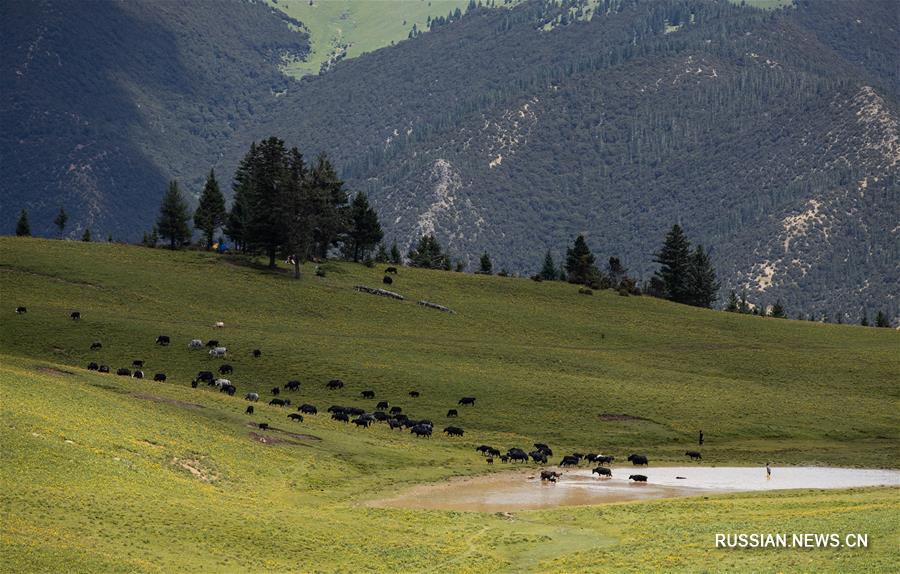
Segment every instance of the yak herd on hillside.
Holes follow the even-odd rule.
[[[408,429],[415,437],[432,437],[434,426],[432,420],[411,418],[399,405],[391,406],[388,401],[380,400],[372,413],[357,407],[332,405],[327,410],[333,420],[353,424],[360,428],[367,428],[376,423],[384,423],[392,430]],[[504,453],[499,449],[483,444],[475,448],[490,465],[499,460],[504,463],[527,463],[529,459],[544,466],[554,453],[546,443],[534,443],[534,450],[529,452],[517,447],[510,448]],[[191,382],[192,389],[203,383],[231,396],[236,394],[237,388],[230,380],[220,377],[234,373],[234,366],[223,362],[217,369],[219,376],[208,370],[201,370]],[[558,467],[578,466],[585,462],[599,465],[591,471],[600,478],[612,478],[612,470],[608,467],[616,458],[612,456],[593,453],[576,453],[563,456]],[[186,345],[191,352],[208,348],[208,356],[214,359],[227,358],[228,349],[215,339],[204,342],[194,338]],[[282,392],[299,391],[301,381],[291,380],[281,387],[276,386],[271,389],[272,398],[268,402],[269,406],[292,407],[291,399],[281,397]],[[130,367],[118,367],[115,375],[144,379],[144,360],[134,359]],[[298,412],[288,414],[287,418],[296,422],[303,422],[303,415],[318,415],[318,407],[305,402],[297,407]],[[633,453],[626,458],[635,466],[647,466],[649,462],[646,455]],[[442,432],[449,437],[463,437],[465,430],[457,426],[446,426]],[[542,481],[556,482],[561,475],[558,471],[542,470],[540,476]],[[108,365],[90,361],[86,369],[105,373],[112,372]],[[342,390],[346,384],[339,379],[333,379],[324,384],[327,390]],[[456,406],[475,407],[476,397],[466,396],[459,399]],[[161,346],[170,346],[171,338],[167,335],[159,335],[154,343]],[[253,404],[261,399],[258,392],[247,392],[243,398]],[[376,398],[375,390],[367,389],[360,392],[361,398],[371,400]],[[152,380],[160,383],[168,380],[165,372],[155,372]],[[628,479],[637,482],[647,482],[647,476],[633,473]],[[699,451],[688,451],[684,454],[694,460],[702,459]],[[96,351],[104,348],[101,341],[92,341],[90,351]],[[82,317],[80,311],[72,311],[69,316],[72,321],[80,321]],[[458,417],[458,409],[452,408],[447,411],[446,418]],[[263,356],[261,349],[253,349],[250,354],[257,359]],[[254,415],[255,407],[251,404],[244,410],[247,415]],[[422,394],[414,389],[407,394],[412,398],[418,398]],[[27,314],[27,307],[16,307],[16,314]],[[257,423],[258,428],[265,430],[269,428],[268,423]],[[213,327],[224,328],[224,322],[216,322]]]

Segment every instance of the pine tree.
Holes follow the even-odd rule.
[[[257,144],[254,156],[246,158],[250,166],[250,184],[243,190],[246,210],[244,239],[249,247],[261,250],[268,258],[268,266],[274,269],[277,254],[287,241],[287,205],[285,194],[289,191],[290,181],[290,169],[288,163],[288,154],[283,141],[275,137],[271,137]]]
[[[556,280],[558,277],[558,272],[550,250],[548,249],[545,256],[543,266],[539,274],[541,279],[549,281]]]
[[[618,257],[609,257],[607,268],[610,286],[614,288],[618,288],[622,282],[627,278],[627,269],[622,264]]]
[[[480,267],[479,269],[480,273],[485,274],[492,275],[492,263],[489,256],[486,252],[481,255],[480,261]]]
[[[55,226],[59,228],[59,237],[62,238],[68,219],[68,216],[63,208],[61,207],[59,212],[53,222]]]
[[[771,311],[770,316],[774,318],[786,318],[787,314],[784,307],[782,303],[779,298],[773,306]]]
[[[82,241],[85,242],[91,242],[92,240],[91,232],[89,228],[85,228],[85,229],[82,236]]]
[[[206,240],[206,248],[210,249],[212,247],[216,229],[225,223],[227,215],[225,205],[225,201],[215,177],[214,170],[211,170],[208,176],[196,210],[193,218],[195,228],[201,230]]]
[[[741,296],[738,309],[740,313],[745,314],[750,313],[750,307],[749,303],[747,299],[747,293],[746,288],[742,288]]]
[[[408,256],[411,266],[416,267],[435,269],[450,269],[450,258],[444,254],[440,245],[433,234],[422,236],[415,247],[409,251]]]
[[[148,238],[149,247],[155,248],[159,242],[160,237],[159,235],[158,226],[154,225]]]
[[[739,301],[736,294],[734,290],[731,290],[729,297],[726,304],[725,311],[730,312],[737,312],[739,309]]]
[[[337,175],[336,171],[325,153],[317,157],[315,165],[310,169],[308,181],[313,199],[316,204],[317,221],[315,239],[316,245],[315,250],[317,255],[323,258],[327,257],[328,250],[340,240],[342,235],[347,232],[349,225],[349,215],[348,196],[343,187],[343,182]]]
[[[360,191],[355,197],[350,209],[350,227],[349,234],[351,249],[350,249],[353,261],[357,261],[361,258],[366,258],[372,249],[383,237],[383,232],[376,212],[370,206],[366,195]]]
[[[655,275],[663,282],[666,298],[675,302],[684,303],[688,302],[688,292],[686,286],[688,270],[691,264],[690,244],[679,225],[675,224],[666,236],[663,246],[659,252],[655,254],[654,262],[662,265]]]
[[[317,219],[317,204],[313,197],[313,190],[308,184],[308,172],[301,153],[295,147],[287,153],[286,164],[287,171],[286,177],[280,184],[281,218],[278,222],[284,229],[284,250],[293,256],[293,279],[301,279],[300,266],[308,255],[312,247]]]
[[[188,207],[183,197],[177,182],[173,180],[169,185],[161,205],[157,225],[159,235],[169,241],[171,250],[175,249],[190,239],[190,229],[188,225],[190,218]]]
[[[862,314],[861,323],[860,321],[861,326],[869,326],[869,323],[867,315],[867,310],[863,308]]]
[[[562,263],[561,262],[558,272],[558,276],[560,281],[567,281],[567,276],[564,264]]]
[[[392,244],[390,251],[390,255],[389,259],[392,264],[398,265],[402,263],[402,259],[399,249],[395,240]]]
[[[389,256],[386,248],[383,242],[378,243],[378,249],[376,253],[375,260],[378,263],[387,263],[389,260]]]
[[[231,208],[227,215],[224,230],[226,236],[230,238],[237,250],[246,251],[245,229],[247,225],[248,201],[254,181],[253,175],[254,165],[254,159],[257,155],[255,142],[254,142],[236,170],[232,184],[233,196]]]
[[[716,274],[709,257],[709,252],[704,250],[699,244],[692,255],[685,275],[684,288],[684,302],[699,307],[710,308],[717,297],[717,292],[720,286],[716,278]]]
[[[573,246],[567,249],[565,269],[567,273],[569,283],[584,284],[588,283],[596,272],[594,265],[595,258],[588,247],[583,235],[579,235],[575,240]]]
[[[18,220],[16,226],[16,236],[31,236],[30,224],[29,224],[27,212],[25,209],[22,209]]]
[[[886,315],[883,311],[879,310],[876,315],[875,323],[875,327],[882,328],[888,328],[891,326],[889,321]]]

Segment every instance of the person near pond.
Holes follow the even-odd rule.
[[[770,479],[771,479],[772,470],[770,464],[772,463],[768,462],[766,464],[767,480]]]
[[[698,439],[699,446],[702,446],[704,442],[704,435],[702,430],[700,430],[699,433],[699,441]]]

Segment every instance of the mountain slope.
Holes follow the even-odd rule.
[[[0,122],[4,127],[0,143],[0,177],[3,183],[2,228],[10,229],[21,208],[29,209],[33,233],[51,234],[51,221],[62,204],[70,211],[73,237],[89,226],[96,234],[133,238],[153,223],[167,178],[178,178],[192,187],[220,160],[221,147],[237,133],[242,133],[275,98],[286,82],[276,69],[284,54],[304,55],[307,47],[305,35],[292,30],[284,15],[258,2],[234,2],[224,11],[214,2],[63,2],[18,0],[2,3]]]
[[[896,285],[900,282],[895,223],[900,217],[894,175],[898,154],[898,108],[889,79],[862,69],[819,40],[826,33],[804,29],[797,14],[816,7],[772,13],[707,3],[611,3],[588,22],[578,21],[543,32],[544,23],[559,18],[555,5],[532,3],[506,13],[482,11],[405,44],[348,62],[280,101],[275,116],[296,118],[286,129],[288,138],[336,153],[355,187],[371,193],[392,234],[404,245],[432,230],[471,265],[482,250],[488,250],[501,267],[533,273],[548,248],[559,258],[563,244],[584,231],[600,256],[620,255],[633,272],[646,278],[652,271],[652,256],[668,226],[680,220],[697,241],[711,246],[726,289],[748,287],[755,302],[770,305],[780,298],[792,310],[857,320],[862,308],[884,308],[897,317]],[[828,242],[814,226],[790,224],[809,209],[810,201],[830,206]],[[880,60],[870,53],[871,61],[888,60],[897,41],[881,44]]]
[[[640,278],[653,272],[652,255],[670,225],[680,221],[694,240],[712,248],[724,290],[748,288],[752,302],[769,306],[780,298],[789,311],[854,321],[879,308],[900,319],[897,181],[899,99],[893,64],[899,49],[892,1],[882,0],[839,3],[803,2],[785,10],[765,11],[712,1],[568,0],[562,3],[533,0],[508,9],[473,9],[465,17],[408,41],[339,63],[324,75],[293,81],[279,74],[283,55],[305,51],[306,41],[265,5],[240,4],[249,17],[233,18],[211,13],[207,41],[190,43],[187,55],[121,90],[121,82],[101,82],[102,105],[60,98],[86,77],[67,68],[4,93],[4,118],[14,128],[3,133],[4,229],[11,230],[19,207],[29,207],[40,231],[47,234],[59,201],[74,207],[75,234],[84,226],[134,239],[151,226],[166,177],[178,177],[196,194],[210,165],[226,180],[252,140],[276,134],[310,154],[325,150],[334,157],[352,189],[369,192],[389,235],[404,247],[422,233],[434,231],[455,256],[472,264],[482,251],[490,252],[497,268],[532,273],[550,248],[558,260],[575,233],[586,233],[600,260],[615,254]],[[125,109],[89,139],[70,133],[26,137],[44,117],[80,117],[81,107],[102,117],[102,110]],[[190,35],[181,14],[132,3],[115,9],[150,14],[175,43]],[[20,68],[42,13],[33,8],[15,41],[5,41]],[[165,80],[172,65],[174,79],[197,73],[212,88],[172,92]],[[216,80],[207,45],[220,46],[227,82]],[[73,33],[64,39],[89,53],[99,48],[94,36]],[[134,51],[154,50],[156,35],[136,37]],[[106,4],[94,3],[96,20]],[[60,87],[35,94],[45,84]]]

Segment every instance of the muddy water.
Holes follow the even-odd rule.
[[[560,506],[599,504],[719,493],[804,488],[846,488],[868,486],[900,486],[900,471],[817,467],[773,467],[772,478],[768,479],[764,467],[691,467],[615,468],[611,479],[592,476],[589,469],[567,470],[556,484],[539,481],[539,472],[505,473],[417,486],[394,497],[369,502],[371,506],[405,508],[441,509],[465,511],[496,512],[550,508]],[[642,474],[648,476],[648,482],[639,484],[628,480],[629,474]]]

